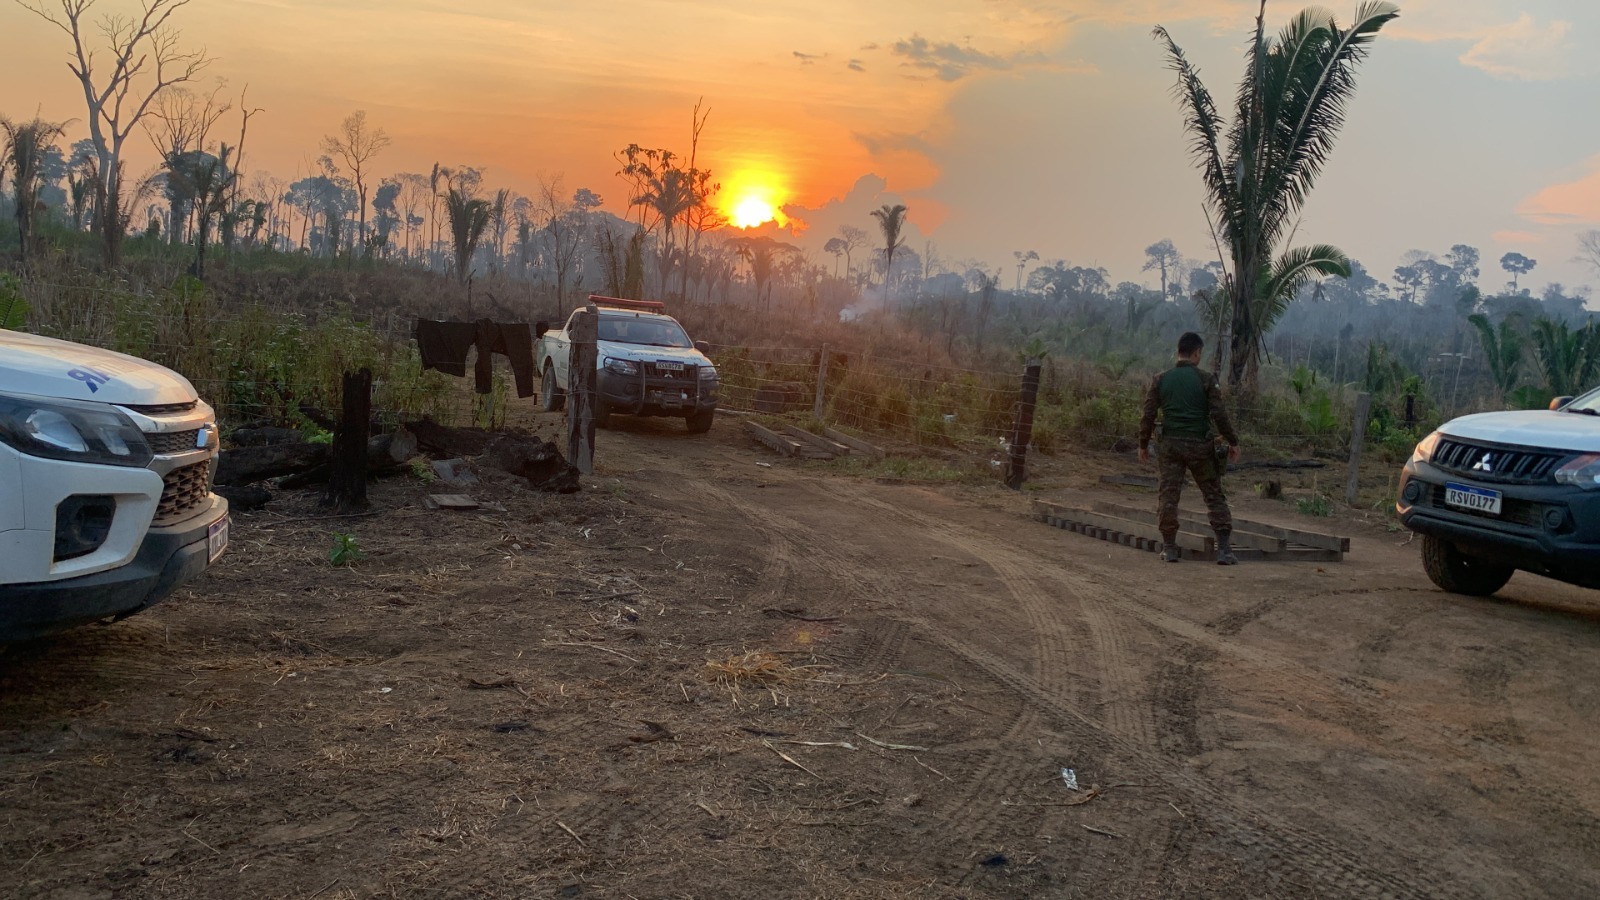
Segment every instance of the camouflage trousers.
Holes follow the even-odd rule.
[[[1179,530],[1178,510],[1186,473],[1193,476],[1207,506],[1210,526],[1220,536],[1231,534],[1232,516],[1221,485],[1222,464],[1215,452],[1216,445],[1212,441],[1174,438],[1162,438],[1158,444],[1157,453],[1159,477],[1158,508],[1158,527],[1164,539],[1171,544]]]

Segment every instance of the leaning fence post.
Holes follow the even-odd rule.
[[[592,476],[595,435],[594,411],[597,383],[597,357],[598,309],[591,305],[573,317],[567,336],[570,342],[568,369],[567,425],[568,429],[568,460],[583,474]]]
[[[1025,478],[1026,456],[1028,446],[1031,441],[1034,414],[1040,382],[1041,360],[1033,359],[1026,362],[1022,384],[1022,397],[1017,407],[1011,434],[1010,454],[1005,484],[1011,489],[1020,490]]]
[[[820,351],[820,359],[818,369],[814,408],[814,418],[819,421],[824,420],[825,400],[825,392],[829,361],[829,345],[823,344]]]
[[[1356,506],[1359,489],[1360,460],[1371,408],[1371,394],[1363,392],[1358,395],[1353,426],[1348,478],[1346,492],[1346,503],[1350,506]]]
[[[371,409],[372,372],[364,368],[356,372],[344,372],[342,383],[342,412],[334,434],[325,504],[342,513],[361,511],[368,507],[367,484],[368,445]]]

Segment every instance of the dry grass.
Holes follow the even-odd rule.
[[[720,661],[708,661],[705,668],[711,681],[734,690],[743,685],[770,687],[793,684],[810,678],[808,673],[790,666],[778,656],[768,652],[752,651]]]

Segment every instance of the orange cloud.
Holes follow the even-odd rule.
[[[1519,204],[1517,212],[1525,218],[1542,225],[1600,224],[1600,154],[1588,160],[1588,173],[1577,180],[1548,186]]]

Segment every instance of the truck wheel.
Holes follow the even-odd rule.
[[[1424,568],[1431,580],[1439,587],[1448,592],[1472,596],[1487,597],[1500,590],[1511,578],[1515,568],[1501,564],[1483,562],[1463,553],[1452,543],[1437,537],[1425,535],[1422,552]]]
[[[593,407],[593,420],[596,427],[602,429],[608,428],[610,423],[611,410],[609,402],[603,396],[596,396]]]
[[[686,420],[688,431],[693,434],[703,434],[709,432],[714,421],[715,409],[708,409],[688,416]]]
[[[547,412],[558,412],[563,409],[565,401],[564,393],[557,385],[552,363],[547,363],[541,376],[541,408]]]

